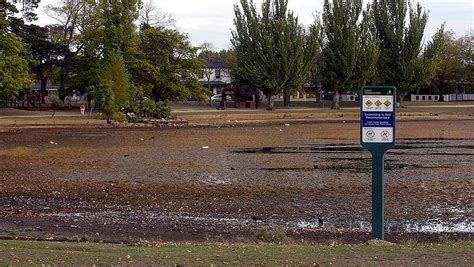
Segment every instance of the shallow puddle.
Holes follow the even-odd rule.
[[[277,172],[289,171],[300,172],[305,172],[319,170],[325,170],[343,172],[348,172],[346,171],[361,173],[366,173],[371,172],[371,166],[368,161],[362,164],[352,163],[338,164],[332,160],[335,163],[327,165],[315,165],[312,167],[269,167],[261,168],[261,170]],[[433,166],[429,165],[407,164],[396,164],[389,162],[385,166],[385,170],[390,171],[398,170],[403,169],[449,169],[453,166]],[[341,157],[340,161],[353,161],[352,159],[342,158]],[[324,162],[324,158],[323,160],[319,162]],[[356,159],[355,161],[360,161]]]
[[[278,147],[267,147],[239,148],[230,150],[231,153],[250,154],[289,154],[312,153],[346,153],[367,151],[358,144],[341,145],[333,144],[325,145],[319,144],[317,145],[290,146]],[[416,142],[413,141],[409,142],[396,144],[391,153],[410,153],[404,152],[398,152],[405,150],[434,149],[457,149],[462,150],[462,153],[427,151],[422,153],[428,155],[436,154],[441,155],[474,155],[474,153],[466,153],[466,150],[474,150],[474,145],[458,144],[454,144],[439,142]]]
[[[448,223],[436,220],[423,223],[415,223],[385,222],[385,228],[386,232],[391,233],[397,232],[400,233],[474,233],[474,224],[472,220],[467,220],[457,223]],[[371,232],[371,222],[359,221],[351,223],[345,227],[343,225],[333,224],[329,222],[325,223],[322,227],[318,222],[301,221],[287,224],[290,226],[301,228],[307,228],[311,229],[318,228],[322,229],[329,228],[362,232]]]
[[[330,231],[367,232],[371,232],[371,223],[366,221],[357,221],[340,223],[335,223],[318,219],[313,221],[301,220],[297,220],[291,221],[279,219],[273,219],[267,220],[256,218],[241,218],[211,217],[184,215],[175,213],[168,214],[152,212],[142,212],[138,213],[130,212],[99,212],[95,213],[89,212],[84,213],[67,213],[45,214],[44,216],[60,218],[64,222],[71,223],[88,222],[86,223],[113,224],[133,224],[137,221],[143,223],[148,222],[150,223],[158,221],[165,222],[197,222],[218,227],[231,226],[239,226],[252,227],[261,226],[321,230]],[[385,231],[388,233],[474,233],[474,222],[470,219],[454,223],[446,222],[436,219],[424,223],[418,222],[385,222]]]

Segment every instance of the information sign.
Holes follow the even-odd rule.
[[[394,143],[394,139],[395,117],[394,112],[395,108],[395,94],[394,96],[395,89],[391,87],[387,88],[383,87],[376,88],[372,87],[367,87],[363,89],[361,102],[362,108],[362,131],[361,135],[363,143]]]
[[[375,87],[363,87],[361,93],[361,120],[360,133],[362,146],[370,151],[372,155],[372,234],[375,239],[384,240],[384,153],[395,145],[396,121],[395,122],[396,102],[396,88],[387,86],[377,86]]]

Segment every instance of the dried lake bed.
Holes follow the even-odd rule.
[[[136,242],[140,240],[186,241],[215,240],[253,240],[269,229],[277,230],[292,238],[319,241],[338,239],[352,244],[370,239],[371,175],[370,154],[359,146],[358,123],[342,122],[247,126],[197,127],[161,129],[81,128],[14,129],[0,133],[1,162],[0,185],[0,236],[4,238],[24,238],[54,240],[85,240],[115,242]],[[409,239],[434,242],[449,239],[471,240],[474,232],[474,120],[440,121],[403,121],[398,124],[397,146],[385,156],[386,198],[386,239],[394,241]]]

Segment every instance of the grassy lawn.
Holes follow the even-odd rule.
[[[212,264],[249,265],[260,264],[271,265],[294,264],[301,265],[356,265],[360,266],[373,265],[407,265],[470,266],[474,260],[474,246],[472,242],[466,242],[435,244],[409,244],[388,246],[358,245],[284,244],[255,243],[235,244],[203,244],[181,243],[144,243],[136,246],[112,244],[48,242],[26,241],[0,241],[0,265],[36,264],[75,265],[91,265],[95,264],[108,265],[138,265],[158,263],[165,265],[208,265]]]

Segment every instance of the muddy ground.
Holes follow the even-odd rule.
[[[239,241],[256,239],[262,232],[283,233],[293,238],[320,241],[339,239],[350,244],[370,240],[371,192],[370,154],[359,147],[358,123],[341,122],[257,126],[195,127],[172,129],[70,128],[64,129],[11,129],[0,134],[0,237],[57,240],[84,240],[114,242],[136,242],[142,240],[183,241],[222,240]],[[387,241],[399,241],[409,239],[434,242],[449,239],[471,240],[474,232],[474,120],[452,121],[403,121],[398,124],[398,145],[386,155],[386,221]]]

